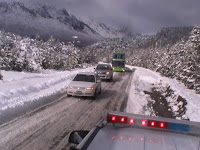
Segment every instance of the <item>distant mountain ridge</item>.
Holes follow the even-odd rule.
[[[74,15],[70,13],[65,9],[60,9],[49,7],[51,6],[44,5],[32,7],[26,6],[20,2],[0,2],[0,14],[1,12],[0,21],[0,30],[4,29],[5,31],[10,32],[16,33],[22,36],[28,36],[32,38],[39,34],[43,39],[47,39],[51,36],[57,39],[64,41],[73,41],[73,36],[77,36],[79,41],[86,44],[93,43],[104,38],[108,38],[119,37],[125,36],[125,34],[119,32],[112,28],[107,27],[104,23],[98,23],[94,21],[90,20],[85,23],[85,22],[79,19]]]

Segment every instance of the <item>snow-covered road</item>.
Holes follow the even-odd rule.
[[[165,98],[172,112],[178,117],[175,118],[180,119],[176,113],[181,109],[181,105],[185,105],[185,111],[183,115],[182,113],[182,118],[188,118],[193,121],[200,121],[199,117],[200,115],[200,94],[195,94],[195,92],[186,88],[185,86],[176,80],[160,76],[159,74],[150,70],[138,67],[126,66],[135,72],[131,81],[130,92],[128,96],[128,101],[126,110],[127,112],[143,114],[148,115],[157,115],[154,109],[148,105],[151,100],[152,102],[150,95],[146,94],[145,91],[152,91],[152,88],[156,88],[164,96],[167,94],[165,89],[169,88],[174,93]],[[30,103],[35,101],[39,101],[45,97],[49,97],[56,93],[64,91],[66,87],[73,78],[77,72],[84,72],[93,71],[93,66],[85,69],[77,69],[73,71],[53,71],[51,70],[40,73],[15,72],[13,71],[1,71],[4,77],[4,81],[0,81],[0,114],[6,112],[7,110],[12,111],[18,107],[22,107],[26,104],[30,104]],[[181,100],[181,102],[176,100],[180,97],[185,100],[187,104],[184,104]]]
[[[93,67],[71,71],[60,72],[56,71],[47,71],[39,74],[33,73],[3,71],[4,81],[0,81],[0,109],[1,107],[0,115],[6,118],[18,108],[26,107],[28,111],[25,112],[28,114],[17,116],[16,114],[16,119],[0,126],[0,149],[9,150],[44,149],[42,150],[59,149],[68,149],[69,147],[67,140],[70,132],[73,130],[90,130],[102,117],[106,112],[110,110],[125,111],[138,114],[153,115],[183,119],[189,119],[195,121],[199,121],[200,109],[199,105],[200,95],[196,95],[194,91],[186,89],[182,84],[175,80],[162,77],[157,73],[143,68],[127,66],[129,69],[124,73],[115,73],[112,82],[102,82],[102,92],[95,101],[87,98],[67,97],[65,88],[77,72],[88,71],[93,71]],[[35,103],[39,103],[38,107],[31,107]],[[51,101],[46,101],[43,104],[45,98]],[[162,108],[161,110],[157,108]]]
[[[125,111],[126,105],[128,99],[128,95],[130,87],[130,81],[132,76],[132,72],[131,71],[124,73],[117,73],[115,74],[112,82],[102,82],[102,90],[101,94],[97,95],[96,100],[92,100],[87,98],[67,97],[66,91],[62,98],[56,99],[52,102],[33,110],[29,113],[20,117],[1,126],[0,127],[0,149],[9,150],[15,149],[16,150],[39,150],[37,149],[48,150],[53,149],[58,150],[65,149],[68,147],[66,139],[68,139],[69,134],[72,130],[81,129],[86,130],[90,130],[102,117],[106,112],[110,110]]]

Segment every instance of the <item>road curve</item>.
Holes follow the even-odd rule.
[[[96,100],[92,100],[87,98],[69,97],[66,96],[61,99],[52,102],[36,109],[31,112],[12,121],[0,126],[0,149],[3,150],[65,150],[69,149],[69,145],[67,141],[70,132],[74,130],[90,130],[102,117],[107,111],[112,110],[117,110],[124,111],[127,103],[131,80],[133,73],[132,71],[128,71],[124,73],[115,73],[114,78],[112,82],[102,82],[102,93],[97,96]],[[63,93],[66,95],[66,92]]]

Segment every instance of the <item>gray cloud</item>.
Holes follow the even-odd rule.
[[[82,15],[87,15],[91,17],[95,17],[99,20],[116,24],[121,24],[119,25],[125,26],[134,31],[142,33],[152,33],[157,32],[160,28],[164,27],[179,26],[190,26],[196,24],[200,24],[200,1],[198,0],[66,0],[71,3],[71,8],[77,10],[81,11]]]
[[[42,0],[44,1],[38,0],[38,2],[48,4],[54,7],[64,7],[71,10],[71,11],[83,16],[88,16],[90,17],[106,23],[110,23],[116,25],[124,26],[130,29],[130,30],[142,33],[153,33],[157,32],[160,28],[164,27],[179,26],[190,26],[196,24],[200,24],[200,0]],[[32,3],[33,6],[37,0],[22,0],[27,3]],[[17,1],[23,1],[19,0]]]

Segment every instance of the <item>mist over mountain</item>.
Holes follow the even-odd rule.
[[[146,35],[153,35],[163,28],[172,27],[179,27],[192,26],[196,24],[200,24],[200,19],[199,15],[200,11],[198,7],[200,5],[200,1],[196,0],[186,1],[188,0],[176,1],[167,1],[151,0],[147,1],[141,0],[126,0],[122,1],[118,0],[103,0],[99,1],[87,0],[81,1],[83,0],[42,0],[0,0],[1,5],[0,10],[1,14],[0,19],[0,29],[3,29],[9,32],[13,32],[22,35],[33,37],[38,33],[43,39],[47,39],[52,36],[63,41],[74,41],[75,43],[83,46],[94,43],[105,38],[114,38],[130,36],[134,36],[139,34]],[[78,39],[71,38],[73,37],[78,37]]]
[[[86,17],[81,17],[77,18],[74,14],[70,13],[67,9],[63,8],[58,8],[50,6],[44,4],[31,6],[25,3],[17,2],[0,2],[0,14],[1,12],[0,21],[0,29],[8,32],[12,32],[18,34],[22,36],[28,36],[34,38],[37,34],[42,38],[47,40],[51,36],[62,41],[68,42],[70,41],[75,43],[75,44],[84,46],[95,42],[104,38],[122,37],[127,35],[126,33],[115,28],[109,27],[102,23],[99,23]]]
[[[128,32],[144,34],[156,34],[161,28],[166,27],[177,27],[192,26],[196,24],[200,24],[200,10],[199,8],[200,4],[200,0],[175,0],[171,1],[165,0],[160,1],[160,0],[115,0],[55,0],[22,0],[0,0],[3,1],[19,1],[27,6],[31,7],[46,5],[59,9],[64,8],[71,12],[77,16],[81,16],[88,17],[105,24],[125,28]]]

